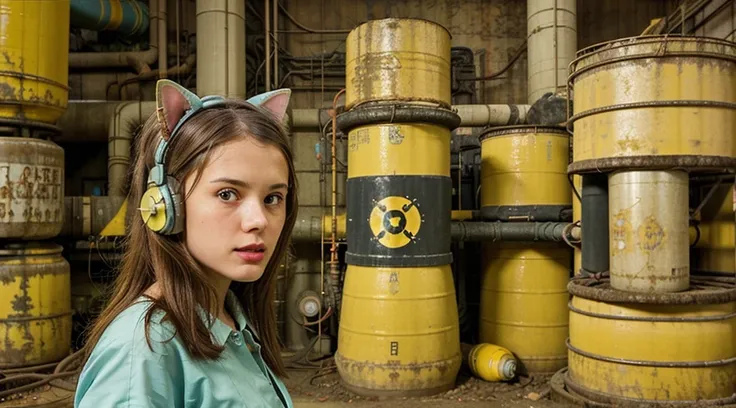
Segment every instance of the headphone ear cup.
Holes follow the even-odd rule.
[[[165,229],[167,222],[167,209],[165,203],[165,195],[161,188],[157,186],[152,186],[147,189],[142,196],[139,205],[139,211],[145,226],[151,230],[158,233],[163,231]]]

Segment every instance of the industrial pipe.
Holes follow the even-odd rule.
[[[246,65],[245,2],[241,1],[221,0],[196,0],[197,30],[196,42],[198,58],[197,65],[197,95],[220,95],[232,98],[244,99],[246,94]]]
[[[69,67],[74,68],[110,68],[131,67],[139,74],[150,70],[150,65],[156,63],[159,57],[158,47],[166,49],[166,44],[160,44],[159,31],[166,31],[166,20],[161,18],[159,14],[159,1],[163,10],[166,6],[166,0],[150,0],[149,5],[150,20],[149,35],[149,49],[144,51],[126,52],[75,52],[69,54]],[[85,5],[89,2],[84,2]]]
[[[609,214],[608,179],[606,174],[583,175],[581,199],[581,209],[582,213],[581,222],[581,232],[586,238],[582,242],[581,269],[584,274],[594,274],[609,271]]]
[[[75,27],[98,31],[113,31],[125,37],[130,37],[142,34],[148,29],[149,21],[149,10],[145,4],[136,0],[102,0],[98,1],[78,0],[71,0],[70,7],[70,24]]]
[[[527,0],[528,66],[528,103],[533,103],[548,92],[556,93],[558,89],[567,85],[568,65],[575,57],[577,47],[576,0]]]
[[[541,222],[537,223],[529,222],[453,222],[451,225],[451,234],[452,240],[465,242],[470,241],[552,241],[557,242],[567,240],[571,241],[580,239],[578,227],[571,227],[571,224],[562,222]]]
[[[126,192],[125,182],[129,166],[131,145],[133,137],[139,125],[146,121],[149,116],[156,110],[156,101],[143,101],[141,102],[124,102],[117,105],[112,120],[109,125],[108,138],[108,195],[115,196],[124,196]]]
[[[481,104],[475,104],[471,105],[455,105],[453,108],[461,118],[460,127],[475,127],[498,126],[524,124],[527,123],[527,114],[531,106],[529,105],[515,105],[493,104],[489,105]]]

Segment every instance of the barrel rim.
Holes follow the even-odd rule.
[[[587,71],[610,63],[633,60],[639,58],[657,58],[679,56],[709,57],[725,59],[736,62],[736,55],[708,53],[704,51],[700,52],[691,51],[683,52],[664,52],[628,55],[622,56],[612,56],[589,65],[576,69],[579,63],[607,51],[638,45],[672,42],[695,42],[726,46],[733,48],[736,54],[736,42],[718,38],[705,36],[686,36],[675,34],[667,34],[663,35],[650,35],[619,38],[595,44],[577,51],[576,56],[568,65],[568,83],[572,83],[574,78]]]
[[[424,18],[417,18],[413,17],[409,18],[393,17],[385,17],[387,18],[375,19],[371,19],[358,24],[352,29],[348,35],[348,38],[352,33],[357,33],[360,28],[366,26],[370,24],[376,24],[385,23],[391,21],[415,21],[428,23],[432,25],[435,25],[443,29],[448,35],[450,40],[453,40],[452,34],[448,28],[436,21]]]
[[[669,406],[677,407],[678,406],[688,407],[693,406],[715,406],[729,404],[736,401],[736,394],[731,396],[717,399],[705,400],[675,400],[661,401],[646,399],[640,399],[599,392],[588,388],[575,382],[570,376],[569,371],[569,367],[559,371],[556,375],[561,373],[563,385],[574,393],[577,397],[583,399],[583,401],[588,407],[589,401],[595,404],[590,406],[618,406],[623,403],[631,406],[642,407],[658,407],[663,406],[663,401]]]
[[[21,256],[33,257],[34,256],[45,256],[59,254],[63,253],[63,246],[50,241],[30,241],[28,242],[13,242],[0,244],[0,256],[4,257]],[[28,254],[27,251],[38,251],[32,254]]]
[[[736,157],[724,156],[694,155],[635,155],[631,156],[609,156],[575,161],[568,165],[567,174],[579,174],[609,172],[619,170],[635,171],[640,170],[679,170],[695,172],[707,172],[726,173],[736,171]]]
[[[629,304],[652,304],[675,305],[710,304],[720,304],[736,301],[736,287],[724,287],[706,279],[698,280],[691,279],[689,289],[683,292],[661,293],[643,293],[627,292],[614,289],[610,286],[610,278],[589,278],[573,278],[568,284],[568,290],[571,295],[591,300],[610,303]]]
[[[500,136],[523,133],[539,133],[564,135],[570,138],[570,134],[564,126],[544,125],[539,125],[525,124],[523,125],[516,125],[492,127],[484,129],[478,138],[480,142],[482,142],[487,139]],[[527,131],[531,129],[534,131]]]

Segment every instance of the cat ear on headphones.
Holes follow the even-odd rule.
[[[157,117],[162,129],[162,134],[165,140],[168,140],[170,136],[185,113],[193,108],[200,108],[203,102],[194,94],[174,81],[163,79],[157,82],[156,96],[157,106]]]
[[[287,109],[290,100],[291,90],[287,88],[271,91],[256,95],[246,100],[253,105],[263,107],[272,113],[280,123],[282,121]]]

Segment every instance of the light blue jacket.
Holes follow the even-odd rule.
[[[80,375],[74,402],[76,408],[137,407],[195,408],[225,408],[230,407],[255,408],[294,407],[288,392],[281,380],[273,374],[262,358],[260,345],[254,340],[253,331],[233,293],[229,292],[227,298],[228,309],[241,330],[236,332],[217,318],[211,330],[214,339],[225,348],[219,359],[214,361],[199,361],[191,359],[178,336],[166,344],[161,342],[170,338],[174,328],[170,323],[162,322],[163,313],[155,312],[151,319],[150,332],[152,352],[146,341],[144,329],[144,317],[151,303],[149,299],[143,298],[120,314],[108,327],[93,350]]]

